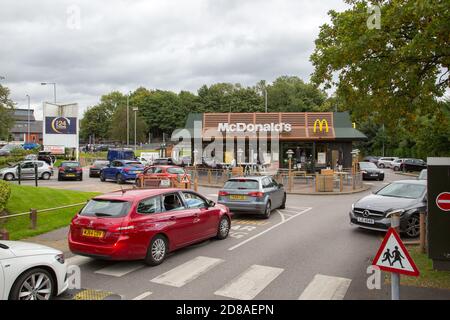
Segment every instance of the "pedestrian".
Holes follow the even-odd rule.
[[[390,265],[392,266],[391,260],[392,256],[391,255],[389,247],[383,255],[382,263],[383,262],[387,260],[389,264]]]
[[[398,249],[398,246],[395,246],[395,250],[392,253],[392,257],[395,259],[392,262],[391,266],[393,266],[394,263],[398,261],[400,264],[402,269],[404,268],[402,263],[402,259],[404,259],[403,255],[401,253]]]

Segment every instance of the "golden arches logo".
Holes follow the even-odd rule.
[[[315,134],[317,131],[317,126],[319,126],[319,131],[322,132],[323,132],[323,128],[325,125],[325,132],[328,133],[329,131],[329,125],[327,120],[325,119],[319,120],[321,119],[317,119],[314,123],[314,127],[313,128]]]

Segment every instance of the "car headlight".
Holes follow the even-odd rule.
[[[389,211],[388,212],[386,215],[386,219],[387,218],[394,214],[398,214],[402,215],[405,211],[404,209],[398,209]]]
[[[351,209],[353,212],[354,208],[355,204],[353,203],[352,202]]]
[[[63,264],[65,263],[65,259],[64,254],[59,254],[55,256],[55,258],[59,263]]]

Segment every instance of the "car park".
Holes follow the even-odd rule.
[[[100,177],[100,173],[102,169],[107,167],[109,165],[109,161],[105,160],[96,160],[89,168],[89,177]]]
[[[400,166],[400,171],[409,172],[413,171],[414,172],[418,172],[422,170],[427,168],[427,166],[426,162],[421,159],[405,159]]]
[[[211,238],[225,239],[228,235],[231,224],[231,216],[228,208],[214,202],[191,190],[173,189],[135,189],[120,191],[95,197],[74,217],[71,223],[68,240],[70,250],[76,254],[95,258],[113,260],[137,260],[144,259],[148,265],[157,265],[163,262],[168,253],[186,246]]]
[[[398,159],[398,157],[380,157],[377,162],[377,166],[380,168],[392,168],[393,164],[394,161]]]
[[[10,181],[15,180],[19,178],[19,168],[20,170],[20,179],[35,179],[35,168],[37,165],[38,175],[38,179],[49,180],[53,174],[53,168],[43,161],[24,161],[6,168],[0,169],[0,179]]]
[[[248,176],[244,177],[238,177],[229,179],[218,193],[218,203],[226,206],[234,213],[257,214],[265,218],[269,218],[272,210],[279,208],[284,210],[286,202],[286,193],[283,185],[278,183],[270,176]]]
[[[67,273],[67,265],[62,252],[43,245],[17,241],[10,241],[0,240],[0,300],[48,300],[55,296],[62,294],[68,288]]]
[[[114,160],[105,168],[101,169],[100,174],[100,180],[103,182],[107,180],[111,180],[115,181],[120,184],[126,183],[126,181],[135,181],[138,174],[142,173],[144,170],[144,166],[140,162],[132,160]]]
[[[359,200],[353,204],[349,214],[351,223],[363,228],[382,231],[387,231],[391,225],[390,213],[397,211],[401,213],[400,224],[400,231],[410,237],[417,237],[420,232],[420,213],[426,211],[427,207],[427,182],[423,180],[400,180],[389,184],[378,191]]]
[[[402,163],[403,163],[405,159],[401,158],[399,159],[395,159],[397,160],[392,161],[391,168],[395,171],[399,171]]]
[[[67,179],[83,181],[83,170],[80,163],[76,161],[65,161],[63,162],[62,162],[58,169],[58,181],[67,180]]]
[[[364,180],[376,180],[383,181],[384,179],[384,171],[378,168],[374,163],[368,162],[359,162],[358,164],[358,168],[362,174],[363,181]]]

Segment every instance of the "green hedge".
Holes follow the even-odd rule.
[[[3,213],[3,209],[4,210],[9,199],[11,194],[11,188],[9,184],[7,182],[0,180],[0,214]]]

